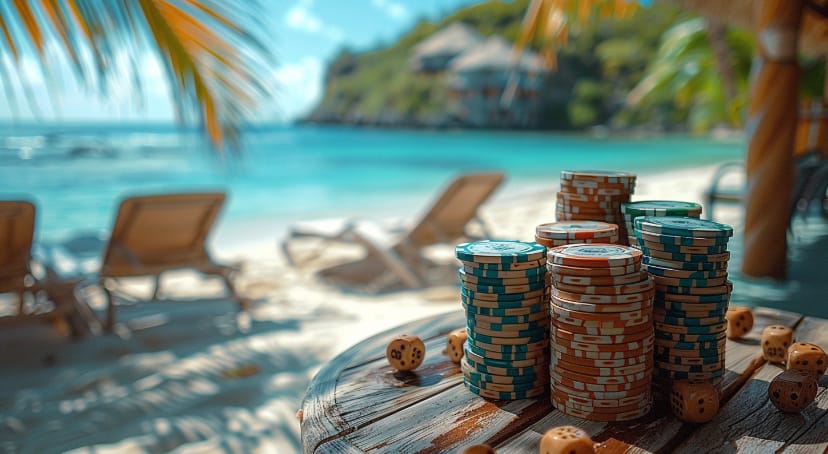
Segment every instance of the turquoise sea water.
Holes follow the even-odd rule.
[[[231,195],[219,227],[239,226],[264,220],[288,223],[293,220],[325,217],[394,215],[404,217],[419,211],[439,188],[457,173],[484,170],[501,170],[508,174],[505,192],[554,183],[563,168],[602,168],[647,173],[742,158],[745,149],[741,142],[672,136],[653,138],[591,138],[587,136],[516,132],[379,130],[364,129],[278,126],[247,131],[243,155],[222,160],[211,154],[195,132],[181,132],[170,126],[114,126],[110,125],[46,126],[0,126],[0,198],[22,197],[35,201],[38,207],[38,236],[42,239],[58,239],[78,230],[107,230],[112,223],[118,202],[127,195],[191,190],[224,189]]]

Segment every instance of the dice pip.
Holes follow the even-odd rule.
[[[819,380],[826,371],[828,367],[828,356],[822,348],[814,344],[805,342],[798,342],[793,344],[789,347],[787,359],[787,368],[812,373],[815,379]]]
[[[425,355],[425,346],[421,339],[416,336],[410,335],[399,335],[393,339],[388,345],[386,351],[386,356],[388,361],[391,366],[400,371],[410,371],[415,369],[423,362]]]
[[[784,364],[785,362],[789,346],[793,343],[793,330],[787,327],[779,325],[772,325],[764,328],[761,339],[763,358],[771,363]]]
[[[748,333],[752,328],[754,324],[754,320],[752,312],[748,307],[732,306],[726,311],[727,327],[727,338],[732,339],[739,339]]]
[[[701,382],[695,383],[684,380],[680,380],[673,383],[671,395],[671,409],[675,416],[683,421],[691,423],[702,423],[707,422],[713,419],[719,410],[719,397],[718,392],[712,384],[705,382]]]
[[[789,369],[776,376],[771,382],[768,389],[769,397],[771,401],[780,411],[788,413],[796,413],[800,412],[814,401],[817,393],[817,382],[813,375],[809,372],[798,371]]]
[[[446,352],[452,362],[459,364],[464,355],[464,344],[467,338],[467,333],[466,328],[461,328],[451,332],[448,336]]]
[[[594,443],[590,438],[586,432],[579,428],[572,426],[563,426],[550,429],[544,435],[540,442],[539,451],[542,454],[591,454],[595,452]]]

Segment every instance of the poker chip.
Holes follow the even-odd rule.
[[[549,270],[554,274],[566,276],[604,277],[621,276],[635,273],[641,270],[641,263],[635,263],[630,265],[611,267],[581,267],[562,265],[553,263],[548,265]]]
[[[639,270],[628,274],[612,276],[579,276],[556,274],[552,274],[552,282],[556,285],[560,283],[583,286],[608,286],[625,285],[639,283],[647,280],[649,273],[643,270]]]
[[[620,209],[623,214],[627,233],[631,235],[635,231],[634,222],[636,218],[646,216],[654,217],[673,216],[683,216],[696,218],[700,217],[702,210],[701,205],[692,202],[661,200],[655,200],[651,201],[641,201],[625,203],[621,205]],[[630,244],[635,247],[639,247],[643,246],[634,236],[630,236]]]
[[[636,175],[625,172],[591,170],[577,171],[567,170],[561,172],[560,189],[556,196],[556,217],[559,222],[581,222],[594,221],[616,225],[617,235],[604,235],[618,237],[613,243],[628,244],[629,230],[626,225],[621,208],[623,204],[629,202],[635,187]],[[545,236],[537,233],[539,237]]]
[[[643,216],[635,219],[634,223],[635,229],[651,233],[698,238],[710,238],[731,237],[733,234],[733,228],[728,225],[708,220],[703,220],[689,217],[673,216],[658,217],[652,216]]]
[[[592,221],[587,221],[579,222],[575,221],[573,222],[556,222],[537,225],[535,233],[536,237],[552,240],[576,240],[618,237],[618,226],[602,222]]]
[[[489,240],[456,245],[455,254],[461,264],[458,273],[461,303],[465,310],[467,336],[461,366],[464,376],[464,385],[470,391],[483,397],[506,400],[522,399],[539,396],[548,391],[549,337],[549,275],[546,258],[547,248],[543,244],[508,240]]]
[[[643,239],[637,238],[637,243],[640,248],[646,248],[653,251],[659,251],[684,254],[719,254],[727,251],[727,244],[723,244],[711,246],[685,246],[669,244],[657,243]]]
[[[613,236],[604,238],[588,239],[579,239],[557,240],[553,240],[536,236],[534,241],[549,248],[570,244],[581,244],[604,243],[617,243],[619,238],[618,236]]]
[[[547,258],[549,263],[577,267],[592,267],[601,268],[629,266],[641,262],[642,252],[628,246],[604,244],[571,244],[573,245],[560,246],[549,250]]]

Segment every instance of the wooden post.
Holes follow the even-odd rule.
[[[758,49],[751,76],[751,88],[747,130],[749,141],[746,163],[747,173],[747,191],[745,219],[743,272],[748,276],[785,279],[787,256],[786,230],[790,220],[793,174],[792,161],[797,124],[799,67],[797,61],[798,36],[804,0],[756,0],[754,4],[754,29],[757,37]]]

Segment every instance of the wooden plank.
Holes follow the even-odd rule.
[[[464,324],[465,319],[463,313],[458,311],[444,315],[427,318],[391,329],[357,344],[335,358],[319,371],[310,384],[301,406],[304,416],[301,426],[303,449],[306,453],[314,452],[319,445],[338,438],[341,433],[353,430],[342,416],[337,406],[337,386],[343,371],[367,363],[371,363],[384,356],[385,349],[390,338],[397,334],[404,333],[416,334],[425,340],[437,338]],[[347,441],[335,443],[335,452],[349,452]]]
[[[828,392],[828,377],[822,377],[816,402],[797,415],[786,414],[778,411],[769,400],[767,393],[769,382],[784,370],[781,366],[766,364],[723,407],[714,420],[697,428],[675,451],[685,453],[691,453],[703,451],[736,452],[825,452],[828,448]],[[813,318],[805,318],[796,330],[796,339],[817,344],[828,350],[828,320]]]
[[[602,443],[600,452],[659,452],[666,451],[693,428],[676,419],[670,412],[665,402],[656,402],[656,408],[646,417],[630,423],[617,423],[611,424],[590,422],[567,416],[555,411],[547,415],[523,432],[496,448],[505,452],[526,452],[537,450],[542,434],[550,428],[562,425],[573,425],[584,428],[596,441]],[[723,394],[734,392],[762,363],[756,361],[757,354],[760,358],[759,341],[762,330],[767,326],[777,324],[793,327],[802,319],[801,315],[791,312],[760,308],[754,311],[755,324],[751,332],[739,341],[728,341],[726,348],[726,373],[723,385]]]

